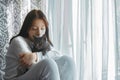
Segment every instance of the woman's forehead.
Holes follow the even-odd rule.
[[[34,21],[33,19],[32,25],[41,26],[45,26],[45,22],[41,19],[35,19]]]

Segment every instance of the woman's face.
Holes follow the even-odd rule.
[[[33,40],[33,36],[36,36],[41,37],[45,34],[46,30],[45,24],[43,20],[41,19],[35,19],[33,22],[31,27],[28,32],[29,38],[31,40]]]

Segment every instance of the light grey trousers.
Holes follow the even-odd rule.
[[[66,56],[63,56],[55,60],[48,58],[49,59],[44,59],[42,60],[29,70],[23,75],[19,77],[18,76],[18,80],[75,80],[75,71],[76,73],[75,69],[75,65],[73,61],[70,57]]]

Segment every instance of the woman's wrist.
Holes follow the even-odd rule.
[[[37,52],[36,54],[34,51],[33,55],[34,53],[33,57],[34,55],[35,62],[39,61],[38,60]]]

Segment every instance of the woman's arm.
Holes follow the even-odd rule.
[[[36,53],[22,53],[18,56],[20,57],[20,62],[23,66],[27,66],[28,67],[37,62],[37,57]]]
[[[29,64],[29,66],[36,62],[37,61],[37,57],[36,53],[32,53],[30,46],[28,44],[24,38],[20,36],[19,36],[15,38],[14,38],[11,43],[10,46],[12,49],[14,53],[14,57],[15,55],[16,57],[20,62],[21,64],[26,66],[27,65],[28,66]]]

